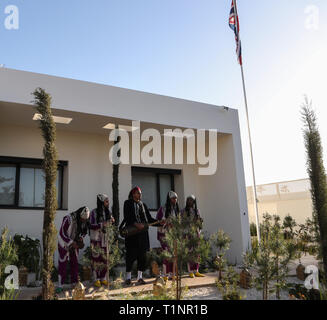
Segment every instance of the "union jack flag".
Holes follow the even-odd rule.
[[[236,0],[232,0],[232,4],[229,19],[229,24],[230,28],[234,31],[236,43],[236,52],[239,64],[242,65],[242,55],[241,42],[239,34],[240,29],[239,26],[239,21],[238,17],[236,4]]]

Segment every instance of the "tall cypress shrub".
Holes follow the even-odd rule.
[[[312,103],[306,96],[302,108],[302,120],[304,124],[303,132],[307,158],[307,170],[311,184],[311,193],[313,205],[313,217],[316,227],[317,240],[320,242],[320,252],[323,260],[325,276],[327,273],[327,183],[325,170],[323,162],[323,151],[320,134],[318,128],[316,115],[312,107]]]
[[[53,258],[56,246],[56,235],[57,233],[54,222],[57,208],[56,182],[57,176],[57,152],[55,144],[56,138],[56,126],[52,116],[51,105],[51,96],[41,88],[37,88],[33,94],[35,98],[34,102],[37,112],[41,114],[41,118],[39,121],[39,126],[41,130],[44,141],[43,154],[43,168],[45,175],[45,196],[44,213],[42,238],[43,244],[43,256],[42,279],[42,296],[44,300],[52,299],[54,294],[54,288],[51,279],[51,274],[54,262]]]

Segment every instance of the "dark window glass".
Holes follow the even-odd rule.
[[[16,172],[16,166],[13,165],[13,166],[5,164],[0,164],[0,205],[14,205],[15,199],[15,192]]]
[[[40,167],[36,167],[32,165],[23,165],[20,170],[20,178],[19,207],[44,207],[45,195],[45,175],[43,169]],[[61,177],[61,173],[58,169],[57,176],[56,185],[57,191],[58,207],[61,207],[60,199],[61,191],[61,182],[60,184]]]
[[[165,204],[168,192],[175,188],[173,183],[174,179],[174,174],[166,173],[161,173],[160,170],[156,171],[156,169],[150,170],[152,171],[146,170],[142,171],[138,167],[136,171],[132,169],[132,185],[141,187],[142,193],[142,201],[147,204],[148,208],[153,210],[157,210],[161,206]]]
[[[168,192],[172,189],[171,182],[171,175],[165,174],[161,174],[160,176],[159,174],[160,188],[160,204],[161,206],[165,205],[167,197]]]
[[[153,209],[158,207],[157,206],[158,201],[157,192],[157,185],[156,176],[154,173],[144,172],[135,172],[132,177],[132,182],[133,186],[138,186],[141,188],[142,192],[142,200],[148,207]]]

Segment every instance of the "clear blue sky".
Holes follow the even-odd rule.
[[[236,61],[234,36],[227,24],[231,0],[65,0],[0,0],[0,63],[6,67],[84,80],[232,107],[239,109],[247,185],[251,184],[248,140],[239,66]],[[265,0],[238,0],[244,65],[248,94],[257,179],[258,184],[307,177],[299,111],[305,93],[313,100],[319,119],[325,154],[327,149],[327,127],[322,127],[327,116],[324,90],[326,85],[327,55],[326,37],[327,33],[327,2],[320,0]],[[11,3],[19,8],[20,18],[19,30],[13,31],[6,30],[3,23],[6,16],[3,9]],[[319,10],[318,29],[308,29],[305,24],[308,18],[305,9],[314,4]]]

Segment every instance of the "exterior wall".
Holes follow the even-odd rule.
[[[312,213],[313,211],[310,190],[310,183],[308,179],[301,179],[303,180],[289,181],[276,183],[265,185],[257,185],[259,203],[258,201],[259,220],[265,212],[273,215],[279,215],[282,219],[289,214],[300,224],[304,223],[307,218],[312,218]],[[253,204],[253,194],[252,187],[247,187],[247,194],[250,222],[256,223]]]
[[[96,205],[96,194],[102,192],[106,192],[111,195],[112,167],[107,160],[108,143],[105,136],[87,134],[63,131],[57,131],[57,139],[58,159],[69,161],[68,168],[68,210],[61,210],[57,212],[56,219],[56,226],[58,230],[65,215],[86,204],[92,210]],[[42,158],[43,141],[39,129],[29,127],[9,126],[1,125],[0,144],[1,155],[19,157]],[[0,212],[0,225],[3,226],[7,225],[13,233],[20,233],[41,239],[42,237],[43,215],[43,210],[2,209]],[[120,191],[122,197],[126,196],[129,186],[123,182]]]
[[[240,263],[242,255],[250,246],[249,233],[249,227],[247,205],[245,196],[239,194],[238,186],[242,187],[242,180],[237,179],[237,174],[235,157],[233,154],[233,137],[230,135],[219,137],[218,144],[218,169],[216,175],[205,177],[199,177],[199,185],[200,193],[199,197],[204,208],[205,206],[205,229],[210,233],[218,232],[218,229],[222,229],[231,237],[232,241],[227,257],[230,263]],[[239,201],[234,201],[234,199],[239,199]]]
[[[219,136],[218,145],[218,169],[215,175],[207,177],[198,175],[198,165],[151,165],[157,168],[182,169],[182,174],[176,177],[175,184],[176,190],[179,195],[180,205],[184,207],[186,195],[195,194],[198,199],[198,204],[205,221],[205,231],[210,234],[221,228],[231,235],[233,240],[230,257],[231,262],[238,261],[244,249],[242,245],[242,232],[240,208],[238,198],[235,158],[233,154],[233,139],[231,135]],[[67,210],[58,210],[56,218],[57,231],[64,216],[82,206],[86,205],[92,210],[96,205],[96,193],[106,192],[111,200],[112,192],[112,166],[107,156],[112,145],[107,138],[106,134],[102,135],[61,130],[57,130],[57,146],[59,160],[68,161],[68,195]],[[8,125],[1,125],[0,144],[1,155],[19,157],[42,158],[43,141],[38,128]],[[43,210],[1,209],[0,214],[1,226],[7,225],[12,232],[24,234],[40,239],[42,238]],[[131,165],[121,165],[119,179],[120,204],[121,220],[123,213],[123,202],[127,197],[132,185]],[[156,239],[156,228],[150,228],[151,247],[158,247],[159,243]],[[186,148],[183,149],[186,157]],[[151,212],[154,217],[156,212]]]

